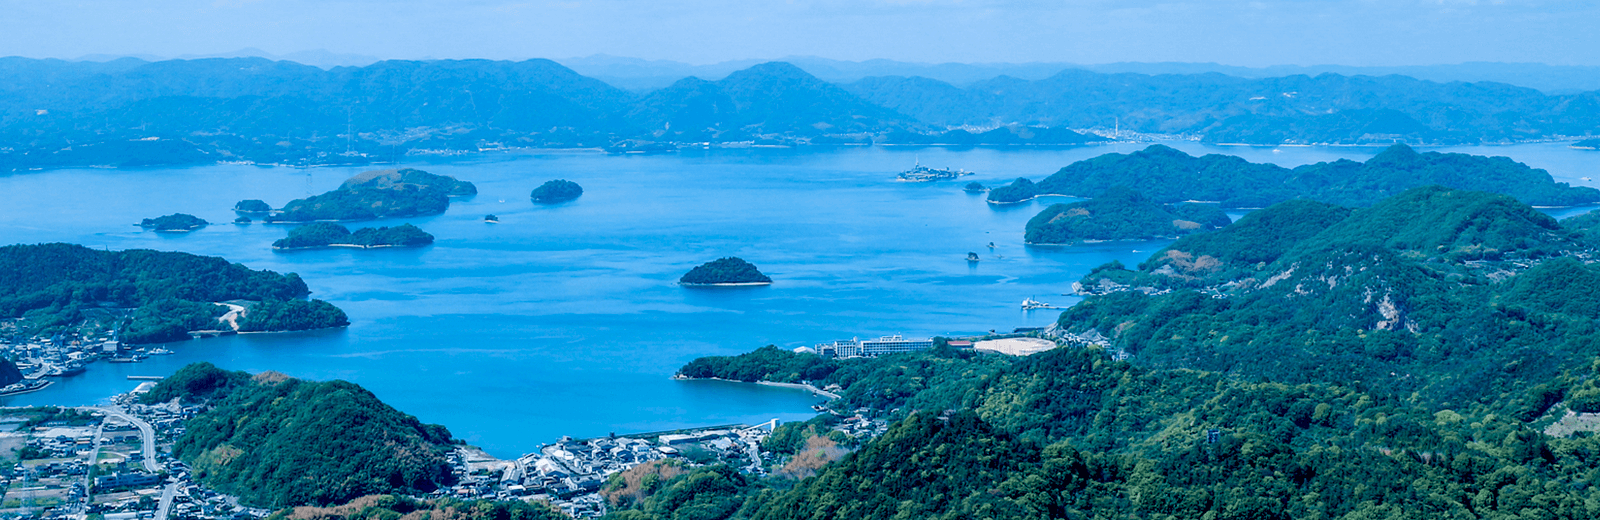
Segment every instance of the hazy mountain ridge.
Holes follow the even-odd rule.
[[[0,59],[0,147],[0,170],[55,167],[171,165],[223,161],[302,164],[359,164],[393,159],[408,153],[455,153],[507,147],[603,147],[625,140],[684,142],[762,142],[774,144],[928,142],[905,133],[936,135],[953,127],[981,130],[1004,126],[1091,129],[1197,136],[1210,142],[1281,143],[1453,143],[1522,141],[1600,132],[1600,92],[1550,97],[1531,89],[1491,83],[1436,83],[1401,77],[1294,76],[1253,80],[1217,74],[1148,76],[1068,70],[1037,81],[1000,76],[962,88],[927,78],[875,77],[844,85],[829,83],[792,64],[774,62],[754,65],[713,82],[690,77],[645,95],[624,91],[549,60],[505,61],[473,60],[385,61],[362,67],[321,68],[260,58],[218,58],[153,62],[125,59],[102,63],[8,58]]]

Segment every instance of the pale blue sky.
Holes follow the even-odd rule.
[[[1600,2],[1569,0],[1223,0],[1207,1],[868,0],[772,1],[750,0],[522,0],[51,0],[0,0],[0,55],[70,58],[88,54],[209,54],[253,47],[279,54],[315,49],[388,58],[554,58],[603,54],[700,63],[806,54],[849,61],[876,58],[926,62],[1054,62],[1183,61],[1255,66],[1279,64],[1416,65],[1481,61],[1536,62],[1563,65],[1600,65]]]

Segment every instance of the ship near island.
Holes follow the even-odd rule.
[[[963,170],[955,170],[947,168],[934,168],[922,165],[919,158],[915,163],[913,169],[902,172],[898,175],[896,180],[903,182],[928,182],[955,179],[964,176],[974,175],[974,173]]]

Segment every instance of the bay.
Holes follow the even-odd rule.
[[[738,354],[768,344],[789,348],[849,337],[959,335],[1049,324],[1056,312],[1019,310],[1019,301],[1030,297],[1066,307],[1077,300],[1062,294],[1092,267],[1114,260],[1135,265],[1166,242],[1120,242],[1056,248],[1022,247],[1023,224],[1047,204],[1074,200],[1056,196],[999,208],[959,188],[970,179],[994,186],[1023,175],[1036,181],[1067,164],[1112,151],[1131,152],[1144,145],[1113,144],[1078,148],[960,149],[894,147],[690,150],[670,155],[620,156],[581,151],[542,151],[461,158],[411,158],[405,165],[477,183],[479,195],[454,202],[444,215],[357,224],[367,226],[413,223],[439,237],[434,246],[412,250],[335,250],[274,253],[269,244],[287,233],[283,226],[229,224],[236,201],[257,197],[274,205],[331,189],[363,168],[300,169],[235,165],[129,170],[86,169],[0,175],[0,243],[68,242],[109,249],[148,248],[221,256],[257,269],[300,273],[317,297],[345,308],[353,324],[347,329],[271,335],[245,335],[165,345],[176,353],[137,364],[98,364],[41,392],[0,399],[4,405],[93,403],[136,386],[128,375],[165,375],[192,361],[209,361],[225,368],[354,381],[396,407],[506,458],[567,435],[580,437],[730,423],[804,419],[815,399],[801,391],[724,382],[670,380],[675,369],[697,356]],[[1462,147],[1448,150],[1509,157],[1549,170],[1558,180],[1591,186],[1598,154],[1545,143],[1498,147]],[[745,257],[776,280],[770,288],[684,289],[673,283],[689,267],[723,256]],[[1167,144],[1191,153],[1224,153],[1289,166],[1342,158],[1365,160],[1381,149],[1342,147],[1215,147],[1175,141]],[[132,224],[174,211],[195,214],[215,224],[186,236],[145,232]],[[527,199],[534,186],[559,177],[584,185],[586,195],[571,203],[540,207]],[[981,172],[957,182],[897,183],[892,176],[915,162]],[[983,257],[975,266],[964,261],[968,251]],[[1550,210],[1563,216],[1588,209]],[[482,222],[492,212],[501,224]]]

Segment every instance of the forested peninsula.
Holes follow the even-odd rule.
[[[665,481],[668,489],[687,477],[709,482],[692,500],[720,505],[718,518],[1260,518],[1406,518],[1424,511],[1441,517],[1581,519],[1600,514],[1594,481],[1600,413],[1600,332],[1596,244],[1583,236],[1595,217],[1555,220],[1510,196],[1433,186],[1409,190],[1357,210],[1311,200],[1290,200],[1250,214],[1219,230],[1182,237],[1132,270],[1118,264],[1103,266],[1080,282],[1086,300],[1062,313],[1052,330],[1066,346],[1020,359],[951,348],[941,339],[927,352],[839,360],[770,347],[740,356],[696,359],[679,370],[683,376],[838,385],[835,410],[863,409],[896,422],[885,432],[791,487],[701,473]],[[807,445],[806,438],[829,435],[827,417],[782,425],[772,436],[773,447]]]
[[[297,227],[290,230],[287,237],[276,241],[272,245],[273,250],[297,250],[336,247],[371,248],[404,247],[421,247],[434,243],[434,236],[410,224],[391,227],[361,228],[353,232],[340,224],[325,222],[318,222]]]
[[[398,218],[440,214],[448,209],[451,197],[461,197],[476,194],[476,188],[473,184],[447,176],[407,168],[396,170],[380,170],[361,173],[345,181],[340,188],[315,196],[291,201],[280,210],[267,216],[264,221],[282,223],[298,223],[320,221],[362,221],[383,218]]]
[[[1433,152],[1419,153],[1404,144],[1392,146],[1366,162],[1343,160],[1312,164],[1290,169],[1271,164],[1251,163],[1239,157],[1214,154],[1196,157],[1163,145],[1152,145],[1141,151],[1128,154],[1113,153],[1073,163],[1035,184],[1022,178],[1009,186],[992,190],[988,198],[995,203],[1015,202],[1045,194],[1093,198],[1116,186],[1136,186],[1149,198],[1161,203],[1204,201],[1219,203],[1223,208],[1261,208],[1291,199],[1302,198],[1349,206],[1368,206],[1413,187],[1433,185],[1506,194],[1522,202],[1538,206],[1566,206],[1600,202],[1600,190],[1557,183],[1545,170],[1531,168],[1508,158]]]
[[[1576,142],[1569,146],[1573,148],[1587,150],[1600,150],[1600,138],[1593,139],[1588,139]]]
[[[1055,204],[1042,211],[1026,224],[1025,242],[1032,245],[1067,245],[1083,241],[1144,240],[1175,237],[1214,230],[1230,223],[1231,219],[1215,205],[1194,203],[1171,205],[1156,203],[1137,192],[1123,187],[1114,187],[1102,193],[1100,197],[1071,204]]]
[[[255,270],[215,257],[146,250],[104,251],[68,244],[0,246],[0,318],[21,318],[22,329],[32,334],[49,333],[89,319],[118,332],[121,341],[134,344],[186,340],[193,330],[234,330],[230,324],[216,320],[230,309],[215,303],[242,300],[251,306],[237,322],[239,332],[304,330],[349,325],[344,312],[322,300],[304,300],[310,292],[298,275]]]
[[[191,466],[197,478],[212,488],[239,497],[243,504],[260,507],[339,504],[365,495],[395,493],[424,494],[455,483],[447,456],[452,448],[452,437],[444,426],[422,423],[414,417],[395,410],[358,385],[343,381],[313,382],[269,372],[254,374],[222,370],[206,362],[185,366],[141,398],[151,404],[177,400],[208,405],[206,411],[187,421],[185,430],[172,447],[174,455]]]

